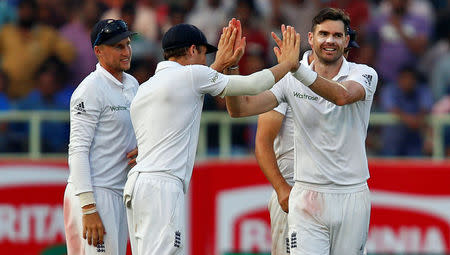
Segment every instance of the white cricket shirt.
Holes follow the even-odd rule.
[[[70,105],[70,130],[69,161],[70,173],[68,181],[74,184],[76,194],[92,191],[92,186],[108,188],[122,193],[127,176],[128,168],[128,160],[125,155],[136,147],[136,141],[130,118],[129,107],[139,85],[135,78],[128,74],[123,73],[123,82],[119,81],[98,63],[96,69],[83,80],[72,95]],[[80,164],[72,160],[78,160],[80,155],[90,161],[86,164]]]
[[[179,178],[183,183],[186,193],[191,177],[197,148],[201,115],[203,104],[204,94],[210,94],[215,97],[222,92],[228,82],[229,78],[206,66],[200,65],[190,65],[184,66],[172,61],[162,61],[158,65],[154,76],[140,86],[130,108],[131,118],[137,140],[139,153],[137,159],[137,165],[129,172],[163,172]]]
[[[285,116],[284,117],[280,129],[274,141],[274,150],[280,172],[284,178],[290,185],[294,185],[294,123],[292,110],[288,104],[284,102],[278,105],[274,110]]]
[[[348,62],[344,58],[341,68],[333,80],[340,82],[352,79],[362,85],[365,90],[365,99],[345,106],[338,106],[326,100],[301,83],[289,73],[271,89],[279,103],[286,102],[292,107],[295,126],[295,167],[294,180],[317,184],[353,185],[365,182],[369,178],[369,174],[365,146],[365,142],[369,120],[370,110],[378,79],[377,74],[374,69],[365,65]],[[308,65],[304,58],[300,64]]]

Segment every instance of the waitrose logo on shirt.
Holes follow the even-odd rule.
[[[116,106],[109,106],[111,111],[118,111],[127,110],[129,109],[125,106],[121,106],[120,105]]]
[[[294,96],[299,98],[302,99],[310,100],[314,101],[318,101],[318,97],[316,96],[311,96],[304,93],[302,94],[298,92],[295,92],[294,90],[293,94]]]

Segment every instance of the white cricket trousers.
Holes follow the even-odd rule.
[[[275,191],[273,191],[271,197],[269,201],[268,207],[270,215],[271,225],[271,232],[272,244],[271,255],[283,255],[290,254],[290,250],[288,226],[288,214],[283,211],[278,201],[277,195]]]
[[[104,236],[104,244],[95,246],[91,245],[83,238],[82,219],[82,214],[78,196],[74,194],[74,187],[72,183],[68,183],[64,196],[64,221],[66,240],[68,255],[92,255],[96,254],[107,255],[125,255],[127,246],[128,237],[128,233],[125,207],[123,203],[122,195],[109,189],[98,187],[93,187],[97,210],[104,226],[106,233]]]
[[[290,241],[291,249],[290,248],[291,255],[363,255],[368,233],[371,206],[370,201],[370,192],[366,183],[360,184],[344,189],[339,189],[323,188],[299,182],[296,182],[290,194],[289,203],[289,213],[288,217]]]
[[[185,240],[186,242],[184,217],[185,205],[185,200],[182,183],[180,180],[175,177],[167,175],[159,175],[152,173],[141,172],[137,178],[132,194],[131,207],[127,207],[128,226],[129,228],[131,246],[133,255],[166,255],[185,254]]]

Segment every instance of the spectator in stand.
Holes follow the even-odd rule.
[[[339,8],[344,10],[349,16],[351,20],[351,25],[354,30],[358,31],[362,31],[364,26],[366,25],[369,20],[369,5],[368,0],[333,0],[327,3],[327,7]],[[359,33],[361,36],[361,32]]]
[[[172,26],[183,23],[187,23],[185,21],[186,14],[185,11],[181,5],[175,4],[170,4],[168,10],[168,14],[164,24],[161,25],[161,31],[163,34],[169,30]]]
[[[132,65],[139,60],[144,60],[149,59],[149,61],[153,61],[151,59],[159,57],[160,53],[159,48],[154,41],[149,40],[148,38],[141,34],[136,34],[132,36],[131,47],[133,51]],[[119,18],[123,20],[127,23],[129,27],[135,27],[137,8],[136,3],[132,2],[125,2],[120,9],[120,16]]]
[[[386,156],[422,156],[423,147],[424,133],[426,126],[425,117],[430,113],[433,103],[431,91],[426,85],[419,83],[417,71],[411,67],[403,67],[399,72],[397,82],[387,84],[382,88],[381,95],[381,104],[384,110],[397,116],[400,120],[400,124],[383,127],[383,154]]]
[[[18,24],[8,24],[3,26],[0,31],[0,53],[1,67],[10,79],[10,85],[8,91],[8,96],[14,99],[20,98],[28,94],[34,86],[35,80],[33,80],[33,76],[47,58],[53,55],[58,56],[64,63],[69,64],[75,58],[75,51],[72,45],[68,41],[61,37],[57,31],[50,27],[38,24],[36,18],[37,4],[35,0],[23,0],[19,3],[18,10]]]
[[[92,50],[90,40],[90,31],[93,26],[99,19],[103,8],[95,1],[85,0],[71,0],[67,5],[68,9],[73,10],[70,22],[60,28],[60,34],[74,45],[76,52],[76,57],[69,67],[70,71],[69,83],[71,88],[70,94],[68,100],[70,101],[71,93],[76,87],[90,72],[94,71],[97,60]]]
[[[401,67],[411,63],[416,63],[425,50],[431,33],[431,25],[429,21],[423,17],[409,11],[409,0],[390,0],[391,7],[389,13],[374,17],[370,23],[366,32],[368,42],[372,42],[372,48],[377,54],[369,54],[376,57],[375,62],[376,69],[382,79],[388,82],[394,82]]]
[[[58,29],[63,25],[68,22],[70,17],[71,17],[70,13],[72,9],[65,8],[65,2],[68,0],[36,0],[38,4],[37,15],[39,22],[48,26]]]
[[[320,7],[320,0],[271,0],[273,10],[272,15],[272,19],[278,20],[278,22],[272,21],[273,26],[274,28],[269,31],[277,31],[281,24],[289,24],[295,27],[296,30],[300,33],[301,37],[301,52],[305,52],[305,51],[310,49],[310,47],[307,39],[308,33],[310,30],[310,24],[315,14],[319,11]],[[273,59],[276,61],[276,58]]]
[[[428,23],[433,23],[435,19],[435,13],[433,9],[433,5],[430,0],[408,0],[408,12],[415,15],[422,17],[424,19],[426,19]],[[378,11],[379,12],[374,15],[387,14],[392,11],[393,6],[391,2],[391,0],[381,0],[378,6]]]
[[[135,20],[132,22],[133,26],[130,25],[130,29],[136,32],[150,41],[155,42],[159,41],[160,35],[160,31],[159,27],[162,22],[163,17],[160,17],[166,15],[161,15],[164,11],[165,4],[160,4],[161,1],[155,0],[130,0],[121,2],[114,7],[109,10],[103,15],[102,19],[121,19],[121,7],[125,4],[132,4],[136,6]],[[132,24],[128,22],[126,23]]]
[[[206,0],[206,3],[202,5],[198,4],[197,3],[197,7],[189,17],[187,20],[187,23],[194,25],[204,32],[206,37],[209,42],[218,42],[218,37],[220,33],[221,28],[225,26],[227,22],[227,15],[226,11],[222,8],[220,0]]]
[[[24,98],[18,102],[17,106],[18,110],[67,110],[68,108],[57,100],[56,93],[62,88],[66,78],[66,65],[55,57],[49,57],[40,67],[36,74],[36,81],[35,88]],[[67,151],[68,140],[69,136],[69,126],[67,123],[56,121],[43,121],[41,128],[41,136],[42,146],[41,150],[44,152],[58,152],[62,153]],[[24,134],[26,136],[28,132]]]

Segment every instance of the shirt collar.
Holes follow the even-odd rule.
[[[173,67],[177,67],[182,66],[182,65],[174,61],[162,61],[160,62],[159,62],[156,68],[155,73],[156,73],[162,70]]]
[[[343,77],[345,77],[349,75],[350,69],[348,62],[345,58],[346,57],[342,57],[343,59],[343,61],[340,69],[338,73],[332,80],[336,81]]]
[[[113,75],[100,65],[100,63],[97,63],[96,66],[96,70],[97,70],[109,79],[115,84],[120,87],[125,87],[124,83],[126,78],[125,73],[123,74],[123,78],[122,76],[124,82],[123,83],[116,79]]]

